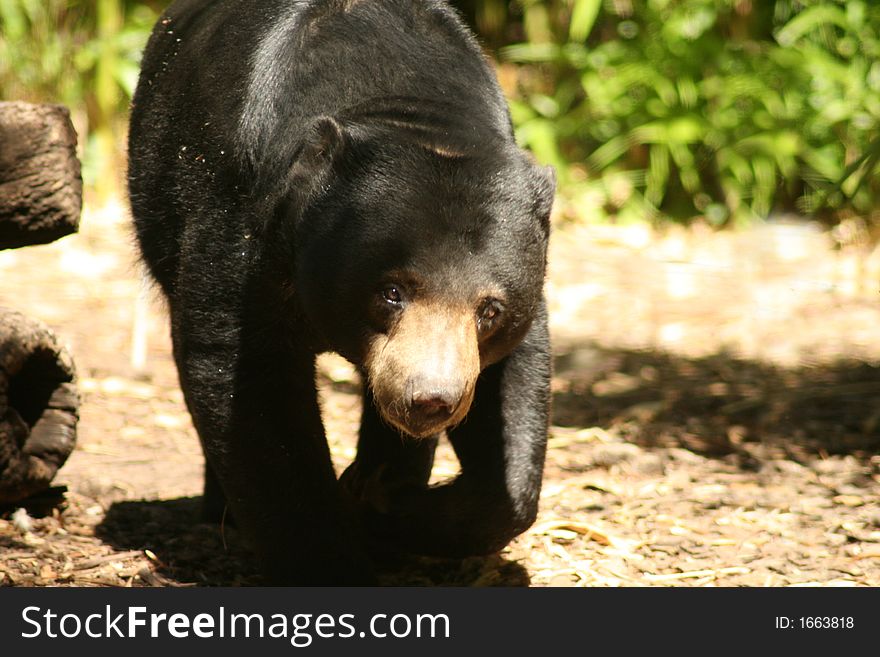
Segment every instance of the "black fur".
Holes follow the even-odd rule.
[[[514,143],[507,107],[491,70],[456,14],[440,0],[177,0],[160,19],[146,49],[131,117],[129,189],[141,255],[169,301],[175,357],[184,393],[207,458],[205,509],[217,517],[226,506],[278,583],[335,584],[373,581],[361,531],[402,550],[445,555],[481,554],[499,549],[534,521],[540,489],[548,419],[550,356],[542,289],[554,182],[552,172],[535,167]],[[463,470],[451,485],[426,487],[436,439],[404,439],[379,417],[367,389],[357,458],[338,484],[334,474],[320,416],[314,381],[315,354],[335,350],[363,369],[371,337],[387,331],[393,319],[375,302],[389,271],[417,272],[421,295],[459,302],[473,300],[485,289],[502,290],[506,305],[500,327],[479,346],[483,369],[467,420],[448,432]]]

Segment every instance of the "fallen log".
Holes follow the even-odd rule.
[[[0,506],[17,502],[48,488],[57,471],[66,460],[75,445],[79,400],[74,381],[75,373],[72,358],[48,327],[19,313],[0,307]]]
[[[76,231],[82,207],[82,184],[80,163],[76,155],[77,136],[71,122],[67,108],[59,105],[37,105],[21,102],[0,102],[0,249],[47,243]]]

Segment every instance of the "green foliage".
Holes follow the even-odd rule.
[[[514,72],[512,112],[519,140],[542,161],[556,165],[563,193],[580,216],[687,220],[698,215],[717,225],[763,217],[775,210],[793,209],[809,213],[876,212],[880,195],[880,3],[865,0],[462,0],[457,3],[479,30],[484,43],[498,48],[503,69]],[[0,98],[66,103],[86,129],[86,182],[113,179],[128,103],[136,80],[140,53],[164,0],[0,0]]]
[[[767,216],[773,210],[872,212],[880,196],[876,173],[880,152],[880,7],[864,1],[779,0],[759,3],[754,0],[522,0],[524,31],[530,40],[501,48],[501,59],[521,65],[513,111],[518,137],[541,160],[556,165],[569,197],[592,204],[598,217],[611,212],[622,217],[686,219],[701,215],[716,225]]]
[[[0,98],[8,100],[27,100],[35,102],[58,102],[67,105],[86,128],[86,152],[83,172],[87,183],[114,178],[103,175],[113,168],[118,158],[122,121],[137,79],[140,55],[157,14],[147,4],[122,0],[0,0]]]

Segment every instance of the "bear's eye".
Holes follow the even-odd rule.
[[[389,285],[384,288],[382,293],[383,297],[388,303],[397,305],[401,303],[403,299],[403,295],[398,287],[394,285]]]
[[[496,322],[503,309],[501,303],[495,299],[486,299],[483,303],[480,308],[478,315],[478,322],[480,330],[487,330]]]

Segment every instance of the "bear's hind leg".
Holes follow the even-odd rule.
[[[218,479],[206,457],[205,465],[203,497],[201,514],[204,522],[229,524],[234,520],[227,512],[227,503],[226,498]]]

